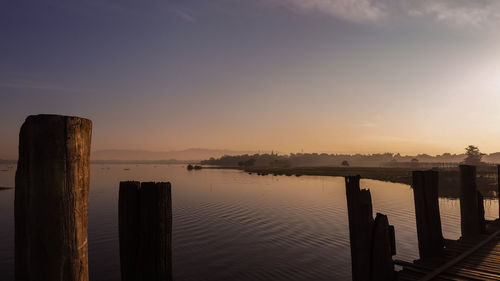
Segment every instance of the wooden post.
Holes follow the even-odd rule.
[[[370,191],[365,189],[361,190],[359,184],[360,176],[345,177],[350,239],[351,251],[352,277],[352,281],[389,281],[394,280],[395,276],[392,255],[396,254],[394,227],[388,224],[388,220],[386,216],[378,213],[374,222],[373,218],[371,196]]]
[[[366,281],[370,280],[371,252],[371,238],[373,222],[373,215],[372,210],[371,195],[369,190],[360,190],[359,181],[360,183],[360,176],[351,176],[345,177],[349,227],[351,254],[352,281]]]
[[[150,182],[141,184],[141,217],[140,228],[141,233],[139,253],[141,276],[143,281],[163,281],[172,280],[171,242],[172,218],[171,191],[171,187],[170,183],[154,183]]]
[[[163,183],[145,182],[141,184],[137,182],[120,182],[119,207],[120,251],[122,281],[172,281],[172,253],[171,248],[172,222],[171,183]]]
[[[373,241],[371,253],[371,281],[387,281],[394,280],[395,276],[394,269],[394,264],[391,256],[395,254],[394,237],[394,228],[389,225],[387,216],[379,213],[377,213],[374,223],[373,229],[372,240]]]
[[[444,244],[440,215],[438,196],[438,186],[439,180],[437,171],[428,170],[430,171],[414,171],[412,174],[412,184],[413,188],[418,239],[419,253],[421,259],[431,257],[436,257],[441,255],[443,250]]]
[[[15,182],[15,281],[39,280],[66,281],[88,281],[88,244],[87,240],[90,151],[92,124],[90,120],[74,117],[51,115],[35,115],[27,118],[21,128],[19,138],[19,156]]]
[[[476,186],[476,167],[468,165],[460,165],[460,202],[461,224],[462,236],[467,237],[474,236],[480,234],[482,227],[480,223],[479,216],[480,210],[479,210],[477,193]]]
[[[119,236],[121,281],[133,281],[137,280],[138,274],[138,254],[140,234],[139,230],[140,216],[140,182],[128,181],[130,182],[120,182],[119,191]]]

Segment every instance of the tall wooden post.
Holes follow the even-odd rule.
[[[172,281],[172,254],[171,250],[172,220],[171,187],[170,183],[163,183],[145,182],[141,184],[137,182],[120,182],[119,207],[120,258],[122,281]]]
[[[480,207],[478,204],[478,199],[476,187],[476,167],[468,165],[460,165],[460,202],[461,224],[462,236],[465,237],[475,236],[481,233],[483,228],[480,218]]]
[[[370,280],[371,254],[371,238],[373,222],[373,216],[370,190],[360,190],[359,181],[360,183],[360,176],[351,176],[345,177],[349,227],[351,254],[352,281],[361,281]]]
[[[428,171],[414,171],[412,174],[412,184],[413,188],[418,239],[419,253],[421,259],[431,257],[441,256],[444,245],[440,215],[438,195],[438,172],[430,170]]]
[[[74,117],[51,115],[28,116],[22,126],[19,137],[19,157],[15,182],[15,281],[39,280],[66,281],[88,281],[88,242],[87,237],[90,152],[92,124],[90,120]]]
[[[137,280],[138,274],[138,256],[140,233],[139,229],[140,217],[140,182],[128,181],[130,182],[120,182],[119,191],[119,234],[120,256],[121,281],[133,281]]]

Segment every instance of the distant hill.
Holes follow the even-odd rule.
[[[118,160],[122,161],[131,160],[169,160],[173,159],[178,160],[199,160],[208,159],[212,157],[217,158],[227,155],[238,155],[250,153],[256,153],[249,151],[235,151],[229,150],[209,149],[194,148],[190,149],[175,151],[163,151],[129,150],[101,150],[93,151],[91,155],[91,160]]]

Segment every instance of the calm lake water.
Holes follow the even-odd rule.
[[[119,182],[125,180],[152,181],[170,181],[172,185],[173,207],[173,274],[176,281],[199,280],[350,280],[350,254],[344,179],[337,177],[303,176],[257,176],[234,170],[213,170],[187,171],[183,165],[96,165],[91,166],[91,181],[89,223],[89,258],[91,281],[119,280],[119,260],[117,207]],[[397,258],[410,261],[418,257],[413,197],[412,190],[406,185],[369,180],[361,180],[361,187],[371,189],[374,211],[387,214],[390,222],[396,227]],[[13,280],[14,252],[14,221],[13,212],[14,190],[0,191],[0,280]],[[458,239],[460,230],[459,205],[458,200],[440,199],[441,214],[445,238]],[[15,166],[11,165],[0,165],[0,186],[14,187]],[[485,204],[486,218],[491,219],[498,215],[498,202],[487,200]]]

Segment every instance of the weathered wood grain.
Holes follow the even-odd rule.
[[[37,115],[28,117],[22,126],[19,137],[19,159],[16,173],[15,190],[15,281],[41,280],[60,281],[88,281],[88,244],[87,240],[90,150],[92,125],[91,121],[83,118],[54,115]]]

